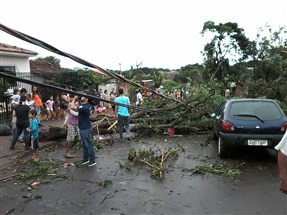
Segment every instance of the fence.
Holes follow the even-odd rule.
[[[3,77],[0,76],[0,96],[1,94],[0,101],[0,121],[1,123],[10,121],[12,117],[12,107],[10,99],[10,97],[13,93],[14,89],[18,89],[23,88],[27,89],[30,87],[31,89],[31,86],[25,83],[19,82],[11,78],[7,78]],[[11,74],[15,75],[15,76],[31,80],[31,73],[15,73],[11,72]]]
[[[42,74],[34,73],[25,73],[22,72],[18,73],[10,73],[17,77],[25,79],[34,81],[40,83],[44,83],[55,86],[63,88],[68,88],[72,90],[79,91],[89,88],[97,88],[97,86],[91,86],[94,84],[89,83],[89,78],[85,78],[86,82],[81,78],[84,76],[76,72],[70,72],[48,73],[40,73]],[[4,95],[9,89],[9,94],[11,95],[14,89],[25,88],[29,92],[31,92],[32,86],[28,84],[17,81],[12,78],[8,78],[0,75],[0,123],[6,121],[10,121],[12,117],[12,108],[9,97],[5,97]],[[60,100],[62,92],[53,88],[37,86],[43,102],[47,101],[52,95],[56,102]],[[85,74],[87,75],[89,72],[86,71]]]
[[[5,122],[9,121],[12,117],[12,109],[8,98],[2,98],[0,102],[0,122]]]

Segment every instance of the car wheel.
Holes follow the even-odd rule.
[[[219,136],[218,143],[218,154],[220,158],[227,158],[227,149],[226,145],[223,140],[222,137]]]

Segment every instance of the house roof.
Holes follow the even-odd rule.
[[[33,73],[41,74],[42,73],[48,73],[52,74],[53,73],[57,73],[62,72],[60,68],[51,63],[46,61],[34,60],[30,60],[30,71]],[[102,72],[97,69],[90,70],[98,75],[107,76],[109,76],[103,72]]]
[[[57,73],[61,72],[61,68],[58,67],[49,62],[45,61],[40,61],[30,60],[30,69],[31,73],[38,73],[36,74],[48,73],[52,74],[53,73]]]
[[[33,55],[31,56],[36,55],[34,56],[38,55],[38,53],[27,49],[22,48],[15,46],[10,45],[2,43],[0,43],[0,52],[1,54],[5,53],[9,54],[14,53],[20,54]]]

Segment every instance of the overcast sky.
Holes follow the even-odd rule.
[[[105,69],[119,70],[125,70],[142,62],[142,67],[178,69],[189,64],[202,63],[203,59],[201,52],[206,42],[200,33],[205,22],[210,20],[216,23],[235,22],[244,29],[247,37],[254,38],[258,29],[268,23],[275,29],[287,25],[287,0],[258,1],[246,0],[237,1],[227,0],[202,0],[198,1],[186,0],[55,0],[24,0],[1,1],[0,23],[8,27],[22,32],[45,42],[61,50],[77,56]],[[7,34],[0,30],[0,42],[18,46],[38,52],[40,57],[55,56],[61,60],[61,65],[68,68],[85,67],[67,58],[60,56]]]

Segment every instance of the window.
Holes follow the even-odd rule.
[[[272,102],[260,101],[254,101],[248,102],[250,101],[246,101],[244,102],[236,102],[232,103],[232,105],[230,111],[231,116],[238,118],[239,117],[240,118],[244,116],[251,119],[253,118],[247,116],[248,115],[260,117],[260,119],[265,120],[273,120],[278,119],[282,117],[282,114],[276,104]],[[237,115],[242,115],[242,116],[236,116]]]

